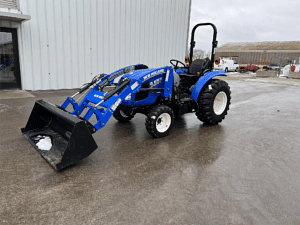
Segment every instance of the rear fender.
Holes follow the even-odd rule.
[[[192,92],[191,96],[196,102],[197,100],[199,95],[202,89],[208,81],[210,81],[213,77],[218,76],[226,76],[225,72],[221,70],[222,71],[213,71],[207,72],[204,76],[200,77],[196,84],[195,85]]]

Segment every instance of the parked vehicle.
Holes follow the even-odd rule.
[[[239,71],[240,73],[251,72],[255,73],[256,71],[260,69],[258,66],[252,65],[249,65],[245,66],[240,66]]]
[[[214,69],[217,70],[225,70],[223,71],[227,72],[231,71],[238,72],[239,68],[239,63],[238,65],[236,61],[229,58],[221,58],[217,57],[215,61]]]

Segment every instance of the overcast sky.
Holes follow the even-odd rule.
[[[215,24],[218,30],[217,40],[219,41],[219,46],[231,42],[249,42],[272,41],[300,41],[300,0],[253,0],[249,1],[243,0],[192,0],[192,5],[190,23],[190,31],[197,23],[211,22]],[[205,50],[211,50],[212,28],[206,28],[202,30],[201,27],[196,30],[196,47]]]

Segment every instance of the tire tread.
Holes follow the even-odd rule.
[[[219,123],[224,119],[227,114],[228,109],[229,111],[230,99],[231,99],[230,94],[231,94],[229,85],[225,81],[216,79],[213,79],[207,83],[204,87],[198,98],[198,101],[199,109],[196,113],[197,118],[205,124],[214,125],[218,124]],[[215,96],[220,88],[227,89],[229,94],[228,98],[227,105],[224,111],[220,116],[216,116],[213,111],[213,101]],[[211,86],[211,89],[208,87]]]
[[[145,123],[146,129],[148,133],[154,137],[158,138],[163,137],[168,135],[171,129],[175,118],[173,110],[169,107],[164,105],[159,105],[150,110],[146,118]],[[171,123],[170,127],[166,132],[162,133],[158,132],[156,128],[156,119],[152,119],[153,115],[157,119],[159,115],[166,112],[170,114],[171,118]]]

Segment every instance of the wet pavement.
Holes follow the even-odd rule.
[[[214,126],[203,126],[194,114],[188,114],[176,121],[173,131],[168,137],[155,139],[147,133],[144,124],[145,116],[137,114],[131,123],[122,124],[112,118],[103,129],[93,135],[99,147],[92,155],[78,163],[58,173],[45,161],[22,135],[20,129],[25,126],[36,99],[42,99],[60,105],[68,94],[74,93],[69,90],[32,92],[35,98],[4,99],[0,101],[0,224],[300,224],[300,145],[299,136],[300,106],[299,102],[300,88],[296,85],[263,83],[258,82],[228,79],[232,94],[232,103],[228,114],[221,124]]]

